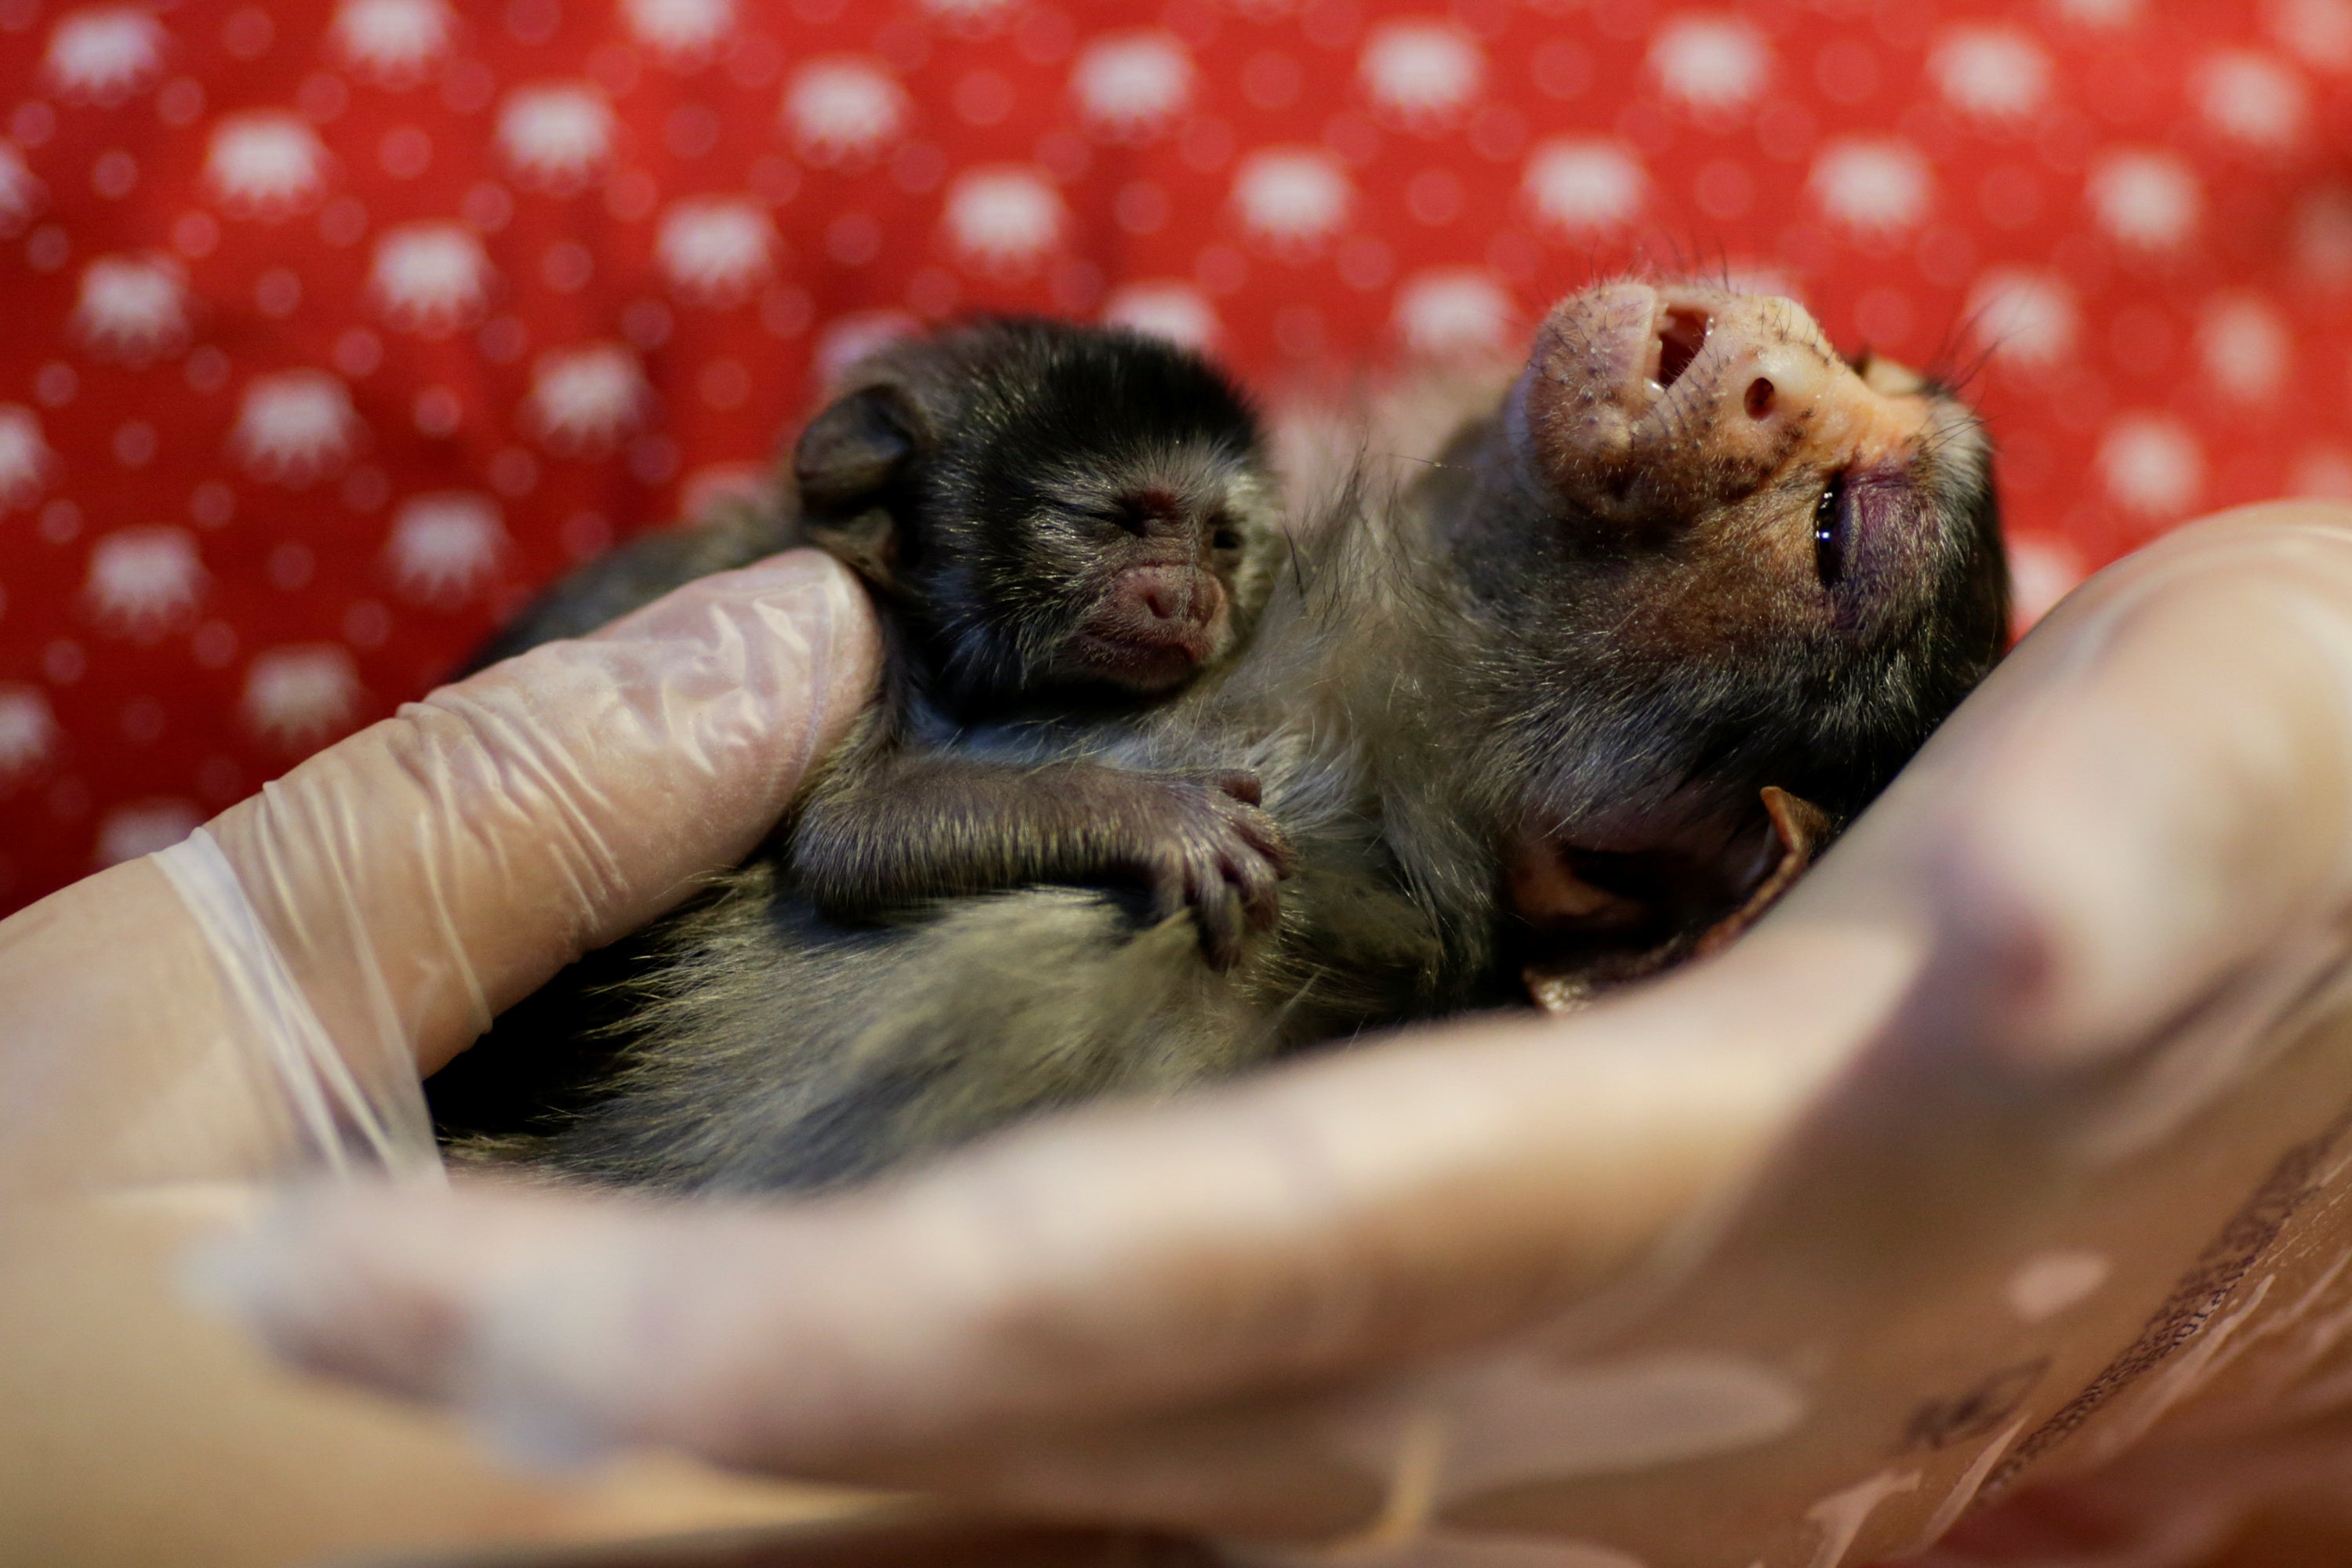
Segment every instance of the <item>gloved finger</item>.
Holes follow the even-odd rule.
[[[843,730],[872,686],[877,640],[865,597],[830,559],[803,552],[693,585],[588,641],[553,645],[441,691],[315,757],[183,844],[87,879],[0,922],[0,1068],[26,1092],[0,1097],[0,1194],[94,1190],[156,1180],[260,1175],[316,1163],[435,1169],[416,1080],[572,955],[648,918],[767,831],[811,761]]]
[[[210,1261],[207,1290],[252,1319],[279,1352],[315,1368],[462,1407],[507,1441],[551,1456],[635,1440],[678,1444],[730,1464],[856,1479],[889,1479],[866,1462],[896,1453],[1082,1427],[1239,1389],[1296,1384],[1480,1337],[1558,1304],[1641,1255],[1674,1220],[1736,1184],[1843,1044],[1886,1011],[1916,954],[1879,932],[1811,933],[1584,1020],[1570,1037],[1549,1026],[1496,1028],[1340,1058],[1156,1112],[1099,1111],[982,1150],[913,1180],[836,1199],[763,1209],[489,1189],[431,1197],[357,1187],[306,1194]]]
[[[686,895],[698,878],[738,859],[772,826],[809,766],[843,733],[870,693],[879,654],[870,606],[845,570],[829,557],[799,551],[691,584],[589,638],[547,645],[445,689],[308,761],[208,826],[256,921],[332,1039],[371,1042],[428,1074],[569,961],[642,924]]]
[[[1969,705],[1850,838],[1874,847],[1934,900],[1938,961],[1916,1009],[2022,1058],[2062,1065],[2124,1048],[2199,1004],[2258,957],[2270,965],[2327,962],[2337,944],[2328,916],[2352,896],[2352,535],[2341,509],[2291,504],[2249,509],[2177,533],[2111,572],[2013,654],[1998,679],[2016,700]],[[1925,816],[1906,812],[1903,802],[1936,797]]]
[[[2312,527],[2320,515],[2238,519],[2094,587],[1989,687],[1799,891],[1728,954],[1558,1027],[1500,1027],[1343,1054],[1155,1114],[1099,1112],[1019,1137],[866,1195],[761,1213],[603,1208],[581,1199],[474,1195],[443,1207],[380,1194],[320,1195],[245,1242],[218,1280],[280,1350],[301,1360],[469,1407],[495,1426],[548,1447],[652,1437],[735,1463],[854,1476],[919,1448],[996,1452],[1010,1440],[1396,1367],[1539,1322],[1695,1215],[1730,1200],[1832,1076],[1950,1011],[2000,1049],[2004,1020],[2024,1027],[2116,993],[2119,975],[2170,989],[2204,984],[2184,944],[2235,918],[2224,954],[2265,952],[2343,872],[2343,807],[2297,770],[2334,764],[2332,645],[2352,623],[2352,576],[2335,573],[2341,535]],[[2098,734],[2132,773],[2171,769],[2238,794],[2130,807],[2085,903],[1987,828],[2060,809],[2080,823],[2113,803],[2072,737]],[[2001,966],[1942,968],[1937,947],[2016,913],[2045,962],[2021,976]],[[2118,895],[2138,878],[2202,877],[2225,915],[2191,920]],[[538,1226],[564,1242],[520,1260],[504,1239]],[[2063,1001],[2056,1013],[2003,1011],[2009,994]],[[2243,864],[2232,850],[2260,834],[2280,841]],[[1917,1006],[1922,973],[1945,988],[1935,1009]],[[1957,847],[1974,848],[1975,880],[1955,875]]]

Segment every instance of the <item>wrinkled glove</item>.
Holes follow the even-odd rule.
[[[1564,1023],[1482,1022],[1325,1057],[1168,1108],[1097,1107],[855,1194],[762,1207],[664,1205],[557,1194],[318,1192],[213,1258],[212,1288],[292,1359],[465,1411],[508,1443],[546,1455],[659,1441],[746,1468],[929,1488],[1000,1507],[1351,1546],[1411,1563],[1746,1563],[1822,1568],[1920,1548],[1979,1502],[2146,1448],[2189,1409],[2267,1411],[2340,1363],[2309,1325],[2352,1323],[2351,1216],[2333,1198],[2352,1086],[2341,993],[2352,879],[2352,543],[2340,510],[2281,506],[2188,530],[2101,577],[2033,635],[1782,907],[1727,954]],[[455,1040],[480,1020],[473,989],[443,981],[404,1013]],[[2177,1520],[2223,1493],[2172,1484],[2126,1520]],[[467,928],[496,944],[514,920],[512,900]]]
[[[0,924],[0,1039],[12,1089],[0,1099],[0,1195],[99,1190],[149,1182],[283,1173],[313,1165],[437,1172],[418,1084],[510,1005],[579,955],[642,925],[749,850],[774,824],[807,769],[846,728],[873,689],[879,643],[865,595],[830,558],[798,552],[696,584],[587,639],[548,645],[431,695],[311,758],[173,848],[85,879]]]

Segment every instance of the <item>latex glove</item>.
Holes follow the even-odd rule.
[[[2352,1053],[2286,1050],[2286,1021],[2344,962],[2352,854],[2352,539],[2340,509],[2279,507],[2189,530],[2100,578],[2032,637],[1784,906],[1729,953],[1565,1025],[1483,1024],[1338,1054],[1159,1110],[1105,1109],[1036,1128],[871,1191],[815,1203],[731,1209],[509,1194],[317,1193],[216,1258],[214,1283],[286,1357],[467,1411],[488,1430],[544,1453],[659,1440],[737,1466],[936,1487],[999,1504],[1295,1538],[1588,1538],[1575,1562],[1834,1563],[1916,1544],[1948,1525],[2012,1453],[2097,1458],[2102,1427],[2067,1426],[2068,1401],[2095,1381],[2279,1159],[2352,1095]],[[2195,1378],[2150,1381],[2175,1405],[2207,1389]]]
[[[807,768],[846,727],[872,690],[879,645],[866,596],[830,558],[798,552],[691,585],[586,640],[550,645],[443,689],[312,757],[178,847],[83,879],[0,925],[0,1195],[103,1189],[143,1182],[285,1173],[291,1164],[364,1157],[407,1169],[436,1170],[417,1083],[569,961],[646,922],[746,852],[775,822]]]

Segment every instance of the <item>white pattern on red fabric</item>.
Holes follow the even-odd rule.
[[[921,322],[909,312],[896,309],[853,312],[835,319],[819,336],[813,367],[820,394],[829,393],[853,366],[871,353],[921,330]]]
[[[1503,350],[1512,335],[1516,313],[1510,294],[1490,272],[1475,268],[1441,268],[1425,271],[1407,279],[1397,290],[1394,319],[1400,339],[1413,353],[1429,356],[1484,355]]]
[[[950,186],[944,203],[944,226],[951,247],[968,266],[994,274],[1017,277],[1031,271],[1060,242],[1067,213],[1058,191],[1042,172],[1025,167],[983,166],[961,174]]]
[[[58,467],[57,456],[47,444],[38,416],[32,409],[17,404],[0,404],[0,515],[30,504],[45,489]]]
[[[361,73],[388,87],[407,87],[418,83],[449,49],[456,34],[457,17],[446,0],[343,0],[337,9],[330,36],[343,59]]]
[[[559,194],[580,189],[611,155],[614,132],[614,113],[603,95],[586,84],[544,83],[514,89],[499,110],[496,133],[499,148],[516,175],[527,184]]]
[[[779,504],[776,467],[772,463],[745,461],[709,465],[687,476],[680,485],[678,517],[694,521],[705,519],[719,509],[749,507],[770,512]]]
[[[2098,447],[2097,462],[2107,494],[2118,508],[2149,520],[2168,520],[2184,514],[2201,496],[2205,467],[2203,453],[2192,431],[2176,416],[2153,412],[2130,412],[2116,416]]]
[[[1690,15],[1672,18],[1658,27],[1647,55],[1648,66],[1667,96],[1702,111],[1722,112],[1741,109],[1754,101],[1764,89],[1771,74],[1772,56],[1769,45],[1755,26],[1739,17],[1727,15]]]
[[[630,32],[657,53],[677,60],[690,60],[712,52],[735,30],[738,19],[735,0],[622,0],[621,12]]]
[[[91,7],[66,13],[52,27],[43,62],[45,73],[58,92],[71,100],[113,106],[152,83],[161,71],[167,38],[164,28],[144,6],[126,5]]]
[[[2284,314],[2263,298],[2248,290],[2218,296],[2208,303],[2199,323],[2197,342],[2201,367],[2210,383],[2227,396],[2243,403],[2264,403],[2275,397],[2285,385],[2292,369],[2293,336]]]
[[[265,481],[296,487],[306,485],[340,468],[351,455],[359,433],[359,422],[345,384],[332,374],[318,370],[299,369],[257,376],[246,386],[231,437],[231,447],[248,472]]]
[[[42,182],[36,176],[15,144],[0,137],[0,236],[14,236],[41,205],[46,193]]]
[[[445,608],[462,605],[494,577],[505,553],[508,542],[499,506],[488,497],[474,492],[448,492],[414,497],[398,509],[385,549],[385,565],[400,592],[413,600]]]
[[[205,821],[205,815],[192,803],[181,798],[136,801],[114,808],[103,817],[97,834],[95,861],[101,868],[114,866],[168,847],[188,837]]]
[[[12,782],[40,766],[54,755],[61,734],[47,696],[37,688],[16,682],[0,683],[0,781]]]
[[[983,29],[998,21],[1010,5],[1012,0],[921,0],[922,9],[933,16],[969,31]]]
[[[2286,493],[2296,496],[2347,501],[2352,501],[2352,452],[2333,446],[2308,449],[2298,458],[2290,473]]]
[[[1195,70],[1190,55],[1177,37],[1156,29],[1109,34],[1093,40],[1079,54],[1070,74],[1070,89],[1074,101],[1089,128],[1107,141],[1141,142],[1165,131],[1189,106],[1194,90]]]
[[[2352,283],[2352,191],[2337,185],[2313,192],[2300,203],[2293,219],[2291,245],[2295,266],[2313,282],[2337,289]]]
[[[385,232],[376,243],[366,287],[370,301],[386,321],[398,330],[441,336],[478,321],[488,303],[491,266],[481,241],[463,223],[437,222],[404,225]]]
[[[184,347],[190,334],[190,303],[184,270],[171,258],[160,256],[104,256],[94,258],[83,269],[69,329],[94,358],[141,365]]]
[[[2071,287],[2056,272],[2027,268],[1999,268],[1987,271],[1971,289],[1962,316],[1974,341],[2001,363],[2029,370],[2049,369],[2069,356],[2074,345],[2079,314]]]
[[[105,632],[149,642],[188,623],[203,597],[207,580],[193,533],[184,528],[157,526],[123,529],[100,539],[91,550],[82,596],[91,619]]]
[[[2318,69],[2335,72],[2352,70],[2352,0],[2273,0],[2266,8],[2272,36],[2307,65]]]
[[[2092,567],[2173,522],[2167,471],[2204,508],[2294,491],[2352,497],[2352,184],[2334,144],[2352,103],[2352,0],[2169,7],[2137,0],[1753,5],[1725,0],[1175,0],[1139,10],[997,0],[940,7],[734,0],[0,0],[0,261],[27,306],[0,360],[0,512],[17,536],[0,625],[0,678],[58,685],[64,793],[0,790],[0,902],[83,875],[111,812],[169,796],[219,805],[293,759],[236,718],[235,683],[256,650],[323,637],[351,654],[358,720],[452,664],[511,599],[716,486],[761,472],[772,433],[864,348],[963,309],[1066,311],[1212,345],[1245,378],[1485,351],[1500,311],[1507,350],[1545,296],[1636,256],[1804,294],[1838,332],[1916,359],[1955,322],[1990,362],[1973,391],[2006,442],[2003,503],[2021,543],[2019,604],[2032,614],[2043,544]],[[147,524],[187,527],[215,577],[187,631],[142,648],[91,633],[84,588],[100,539]],[[1899,136],[1916,151],[1896,202],[1834,213],[1833,153]],[[1318,198],[1255,226],[1238,184],[1262,152],[1311,153]],[[502,508],[486,567],[477,522],[415,523],[452,495]],[[1052,189],[979,209],[969,176],[1016,168]],[[565,368],[557,349],[593,342],[615,358]],[[253,118],[279,140],[231,154]]]
[[[1243,225],[1252,236],[1279,249],[1304,250],[1318,247],[1344,227],[1354,198],[1351,184],[1336,157],[1317,148],[1276,147],[1253,152],[1240,162],[1233,184],[1233,198]]]
[[[210,139],[205,167],[206,179],[224,210],[239,216],[281,218],[312,205],[323,192],[329,152],[308,122],[293,111],[255,110],[224,116],[216,124]]]
[[[2114,240],[2126,247],[2151,251],[2174,250],[2185,244],[2199,225],[2202,205],[2202,189],[2193,170],[2178,153],[2164,149],[2118,149],[2102,154],[2093,161],[2085,187],[2093,216]]]
[[[656,246],[656,258],[673,289],[695,303],[717,307],[740,303],[772,275],[776,229],[765,205],[750,197],[695,197],[674,205],[660,221]]]
[[[2035,536],[2011,538],[2007,542],[2012,584],[2012,628],[2021,635],[2037,622],[2086,575],[2079,552],[2062,540]]]
[[[2050,8],[2063,19],[2083,26],[2105,29],[2118,29],[2131,26],[2140,19],[2143,0],[2049,0]]]
[[[811,60],[796,72],[783,97],[783,113],[801,158],[820,168],[856,164],[870,161],[904,134],[909,112],[908,98],[898,81],[881,64],[860,57],[840,56]]]
[[[591,452],[609,447],[641,421],[649,390],[637,357],[620,343],[603,342],[551,352],[539,360],[524,410],[525,423],[550,449],[564,455]]]
[[[1196,287],[1179,281],[1162,280],[1129,284],[1113,290],[1106,301],[1101,318],[1108,324],[1121,326],[1198,350],[1211,349],[1219,336],[1219,321],[1213,307]]]
[[[348,730],[355,720],[362,687],[351,653],[337,645],[314,644],[272,648],[257,655],[248,668],[240,707],[245,722],[261,739],[287,751],[307,750]]]
[[[1916,147],[1900,138],[1843,137],[1828,143],[1814,162],[1808,186],[1824,215],[1861,237],[1885,237],[1917,226],[1927,216],[1933,196],[1933,179],[1927,162]]]
[[[2304,80],[2273,58],[2250,50],[2230,50],[2216,55],[2198,66],[2190,88],[2191,98],[2206,122],[2222,136],[2255,150],[2274,153],[2291,151],[2304,138],[2310,114],[2309,91]]]
[[[1735,258],[1726,262],[1720,269],[1724,286],[1733,291],[1781,296],[1804,304],[1806,297],[1804,287],[1799,279],[1783,269],[1770,265],[1741,260]]]
[[[1391,116],[1416,129],[1435,129],[1456,121],[1481,91],[1486,72],[1485,56],[1475,41],[1456,26],[1440,21],[1414,18],[1389,22],[1373,29],[1360,58],[1359,75],[1371,100]]]
[[[1951,27],[1937,43],[1928,58],[1928,69],[1947,104],[1961,116],[2006,129],[2021,125],[2042,110],[2047,99],[2052,67],[2047,52],[2022,30],[2008,26],[1973,25]]]
[[[1577,237],[1622,226],[1637,214],[1646,200],[1648,179],[1641,163],[1627,146],[1610,141],[1564,139],[1543,143],[1528,161],[1522,189],[1537,217],[1548,226]]]

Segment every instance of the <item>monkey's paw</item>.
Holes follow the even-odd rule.
[[[1261,808],[1262,792],[1255,774],[1239,772],[1150,774],[1157,796],[1142,824],[1146,838],[1138,859],[1160,918],[1171,918],[1190,909],[1200,926],[1203,952],[1213,967],[1223,970],[1237,963],[1248,935],[1271,929],[1279,915],[1278,882],[1293,871],[1297,857],[1278,825]]]

